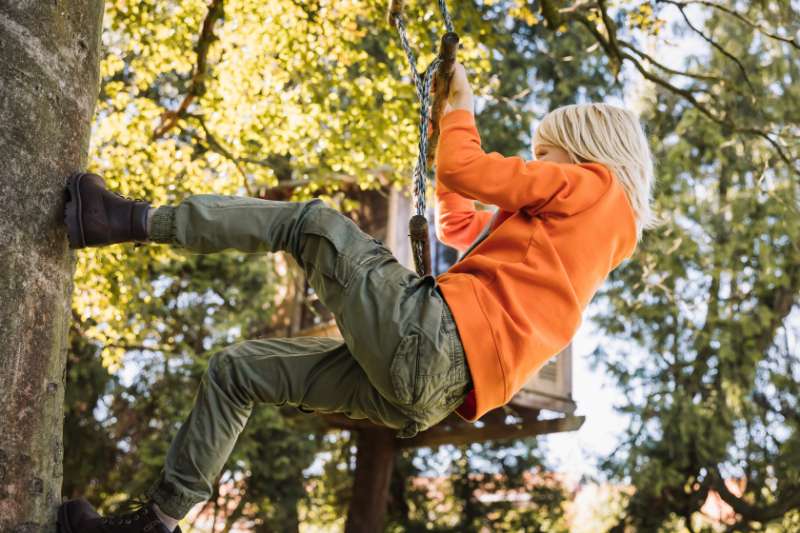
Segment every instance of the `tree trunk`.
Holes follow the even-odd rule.
[[[2,0],[0,10],[0,340],[0,531],[17,533],[55,530],[55,509],[60,500],[63,455],[62,436],[65,367],[73,265],[73,257],[68,250],[63,218],[65,176],[85,166],[88,150],[90,129],[98,88],[100,38],[103,0],[54,0],[44,1]]]
[[[375,533],[383,531],[388,501],[389,489],[396,450],[395,431],[378,427],[358,430],[356,468],[352,495],[345,527],[345,533]]]

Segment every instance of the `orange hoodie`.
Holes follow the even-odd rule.
[[[581,313],[611,271],[632,254],[636,246],[635,215],[621,185],[604,165],[592,163],[566,165],[484,153],[472,113],[456,109],[442,118],[437,154],[437,205],[439,213],[437,231],[440,240],[462,251],[484,230],[484,234],[456,265],[437,278],[440,288],[453,313],[463,344],[474,387],[456,413],[468,421],[474,421],[490,410],[507,403],[546,362],[568,345],[582,321]],[[499,207],[496,214],[475,210],[473,200]]]

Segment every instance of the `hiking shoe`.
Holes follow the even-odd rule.
[[[74,249],[134,241],[142,242],[147,240],[147,216],[149,208],[148,202],[129,199],[106,189],[104,180],[96,174],[78,173],[69,177],[66,188],[67,200],[65,210],[65,220],[70,247]]]
[[[133,500],[128,504],[136,509],[124,514],[112,515],[105,517],[100,516],[85,499],[65,501],[59,508],[57,521],[58,527],[58,533],[172,533],[156,515],[151,502],[142,502]],[[180,527],[176,527],[174,532],[181,533]]]

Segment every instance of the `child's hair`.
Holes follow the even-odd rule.
[[[652,155],[644,132],[636,115],[629,110],[603,103],[591,103],[562,106],[547,114],[535,132],[534,143],[552,145],[564,149],[575,163],[593,162],[600,163],[609,168],[621,183],[632,206],[637,223],[637,241],[641,238],[643,230],[656,228],[665,222],[652,212],[651,203],[655,181]]]

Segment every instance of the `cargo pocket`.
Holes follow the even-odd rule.
[[[302,263],[310,277],[318,273],[333,281],[337,282],[342,288],[347,288],[351,281],[356,271],[350,259],[344,252],[346,245],[338,239],[334,239],[327,235],[312,233],[317,238],[307,239],[301,257]]]
[[[405,406],[412,406],[419,398],[420,379],[418,375],[419,353],[419,335],[411,334],[402,338],[394,354],[390,367],[391,380],[394,391],[399,403]]]
[[[300,258],[308,272],[318,272],[327,278],[336,281],[341,287],[346,288],[350,283],[356,271],[355,264],[350,255],[357,251],[357,247],[361,238],[357,233],[358,229],[353,223],[332,209],[324,207],[317,209],[305,227],[306,241],[303,247]],[[317,238],[308,238],[312,236]]]

